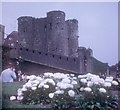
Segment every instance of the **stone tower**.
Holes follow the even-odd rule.
[[[66,22],[68,34],[68,51],[69,57],[78,57],[78,52],[77,54],[78,46],[78,21],[75,19],[70,19],[72,20],[67,20]]]
[[[33,17],[25,16],[23,17],[19,17],[18,20],[18,35],[19,37],[18,42],[24,47],[33,49],[31,48],[33,48],[33,45],[34,41],[33,43],[35,35],[34,34],[34,27],[33,29],[34,25],[34,18]]]
[[[0,46],[4,45],[3,44],[4,36],[5,26],[4,26],[0,24]]]
[[[68,56],[68,47],[67,34],[65,20],[65,13],[61,11],[50,11],[52,12],[48,12],[47,15],[47,34],[48,48],[48,52],[55,54],[61,55],[64,56]]]
[[[78,50],[78,55],[80,62],[80,74],[84,74],[90,72],[94,71],[93,70],[92,63],[92,59],[93,55],[91,54],[93,54],[92,50],[88,48],[87,50],[85,47],[79,47]]]
[[[47,29],[46,18],[37,18],[37,20],[36,18],[34,22],[35,24],[33,28],[34,28],[34,36],[35,34],[34,38],[35,36],[34,40],[34,44],[33,45],[34,49],[41,50],[39,51],[47,52],[47,36],[46,38],[47,32],[47,31],[46,27]]]

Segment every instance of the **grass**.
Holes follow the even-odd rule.
[[[2,107],[3,109],[10,108],[14,108],[12,109],[17,108],[21,108],[23,109],[21,110],[25,110],[22,108],[25,108],[25,109],[28,108],[39,108],[39,110],[43,110],[45,108],[50,108],[50,106],[49,105],[45,106],[39,105],[41,104],[37,105],[26,105],[22,104],[17,101],[11,101],[9,100],[10,96],[14,95],[15,97],[17,93],[17,89],[22,87],[22,85],[26,82],[14,82],[12,83],[2,83]],[[1,103],[1,99],[0,101]]]

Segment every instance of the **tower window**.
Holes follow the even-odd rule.
[[[45,24],[44,29],[46,32],[47,27]]]

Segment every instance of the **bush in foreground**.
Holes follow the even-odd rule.
[[[112,79],[114,78],[110,77],[107,77],[105,80],[101,78],[97,75],[92,75],[94,74],[89,73],[85,75],[81,75],[75,76],[74,74],[54,73],[43,73],[45,74],[41,76],[37,76],[33,75],[27,77],[28,79],[27,83],[24,84],[22,88],[19,88],[17,92],[17,100],[21,102],[20,103],[33,105],[38,104],[45,105],[50,104],[52,108],[59,109],[65,109],[72,108],[76,109],[80,108],[86,110],[114,110],[118,108],[117,98],[114,97],[111,91],[111,88],[114,86],[118,86],[118,82]],[[16,98],[16,97],[11,97],[11,100],[15,100]]]

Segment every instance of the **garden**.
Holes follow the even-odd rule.
[[[119,107],[119,98],[118,94],[114,94],[112,90],[117,91],[120,87],[120,86],[119,82],[114,79],[112,78],[114,77],[107,77],[104,79],[97,75],[96,75],[89,73],[82,75],[67,74],[61,73],[51,73],[47,72],[42,75],[34,76],[36,75],[27,76],[27,81],[10,83],[3,83],[2,86],[2,94],[2,107],[5,108],[38,108],[42,109],[63,110],[70,110],[68,109],[75,110],[119,110],[118,105]]]

